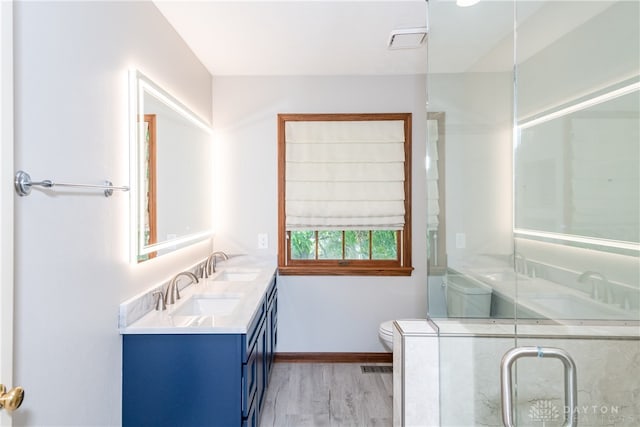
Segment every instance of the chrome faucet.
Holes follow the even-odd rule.
[[[167,287],[164,297],[164,302],[165,306],[171,304],[175,303],[176,299],[180,299],[180,296],[178,284],[178,279],[182,276],[186,276],[191,279],[191,283],[198,283],[199,281],[196,275],[190,272],[185,271],[179,273],[174,276]]]
[[[202,278],[208,277],[215,272],[216,262],[216,257],[219,256],[225,260],[228,260],[229,258],[224,252],[220,251],[215,251],[209,256],[205,262],[204,267],[202,274]]]
[[[581,283],[591,283],[591,290],[590,297],[595,300],[604,302],[609,304],[615,302],[613,294],[607,278],[601,273],[594,271],[585,271],[576,279]]]

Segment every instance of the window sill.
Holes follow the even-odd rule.
[[[414,267],[375,267],[333,266],[329,267],[323,266],[309,267],[311,266],[278,266],[278,273],[281,275],[316,276],[411,276]]]

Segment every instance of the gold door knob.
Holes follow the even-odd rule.
[[[15,387],[11,389],[7,392],[4,385],[0,384],[0,409],[4,408],[8,411],[13,411],[20,407],[24,397],[24,389],[21,387]]]

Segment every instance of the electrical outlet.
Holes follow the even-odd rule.
[[[456,248],[458,249],[462,249],[466,248],[466,234],[464,233],[456,233],[455,238],[456,236]]]
[[[268,247],[268,234],[266,233],[259,233],[258,236],[258,248],[261,249],[267,249]]]

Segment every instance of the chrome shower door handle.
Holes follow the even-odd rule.
[[[577,400],[577,382],[576,367],[575,363],[569,354],[564,349],[549,347],[519,347],[509,350],[503,357],[501,363],[501,386],[502,416],[504,427],[514,427],[512,381],[512,366],[518,358],[528,357],[551,358],[558,359],[564,364],[564,379],[565,421],[562,427],[577,427],[577,418],[576,414]]]

